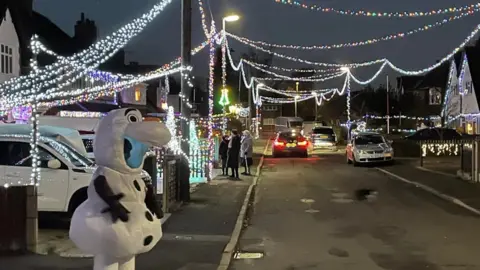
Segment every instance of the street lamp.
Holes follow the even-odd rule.
[[[349,69],[351,68],[347,67],[344,66],[340,68],[341,71],[348,72],[351,70]]]
[[[227,67],[226,54],[227,47],[226,38],[226,22],[232,22],[237,21],[240,17],[237,15],[231,15],[224,17],[222,20],[222,36],[223,34],[221,46],[222,46],[221,53],[222,51],[222,92],[225,91],[226,87],[226,78],[227,76],[226,71]],[[223,107],[223,132],[225,133],[227,126],[226,113],[226,109],[224,104]]]

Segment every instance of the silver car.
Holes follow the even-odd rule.
[[[347,163],[357,165],[367,163],[371,163],[384,162],[393,163],[394,157],[394,153],[393,149],[391,145],[391,141],[386,140],[385,137],[380,134],[371,132],[362,132],[355,135],[347,146],[346,151],[346,155]]]

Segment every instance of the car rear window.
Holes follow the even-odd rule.
[[[280,133],[279,138],[279,139],[288,140],[297,140],[302,138],[303,136],[299,135],[301,134],[287,133]]]
[[[334,133],[334,132],[332,128],[320,128],[316,127],[318,128],[314,128],[312,132],[314,133],[312,134],[320,134],[333,135]]]

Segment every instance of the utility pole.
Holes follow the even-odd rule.
[[[387,109],[387,134],[390,134],[390,124],[389,107],[389,78],[387,74],[386,79],[387,84],[386,86],[386,90],[387,96],[386,94],[387,101],[386,99]]]
[[[191,0],[182,0],[181,9],[181,63],[182,67],[181,76],[181,88],[182,98],[180,102],[181,110],[181,114],[186,120],[181,120],[181,126],[182,138],[181,147],[185,155],[189,155],[190,150],[189,143],[190,139],[189,124],[189,120],[191,115],[191,111],[188,105],[191,95],[191,89],[188,82],[190,70],[184,69],[191,66],[191,37],[192,5]],[[190,173],[189,163],[183,155],[181,160],[180,191],[182,201],[189,201],[190,197],[189,183]]]
[[[191,11],[192,5],[191,0],[182,0],[181,29],[181,62],[182,68],[190,67],[191,63]],[[183,97],[180,103],[181,109],[181,115],[187,119],[191,118],[190,117],[190,109],[187,105],[191,95],[191,89],[188,83],[189,70],[181,70],[181,92]],[[181,121],[181,127],[182,137],[184,140],[182,143],[182,148],[183,152],[187,155],[189,154],[189,121]]]

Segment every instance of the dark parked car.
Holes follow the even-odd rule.
[[[459,133],[454,129],[446,128],[425,128],[419,130],[412,134],[405,137],[405,139],[410,140],[420,141],[425,140],[457,140],[465,138],[470,136],[466,134],[463,135]]]

